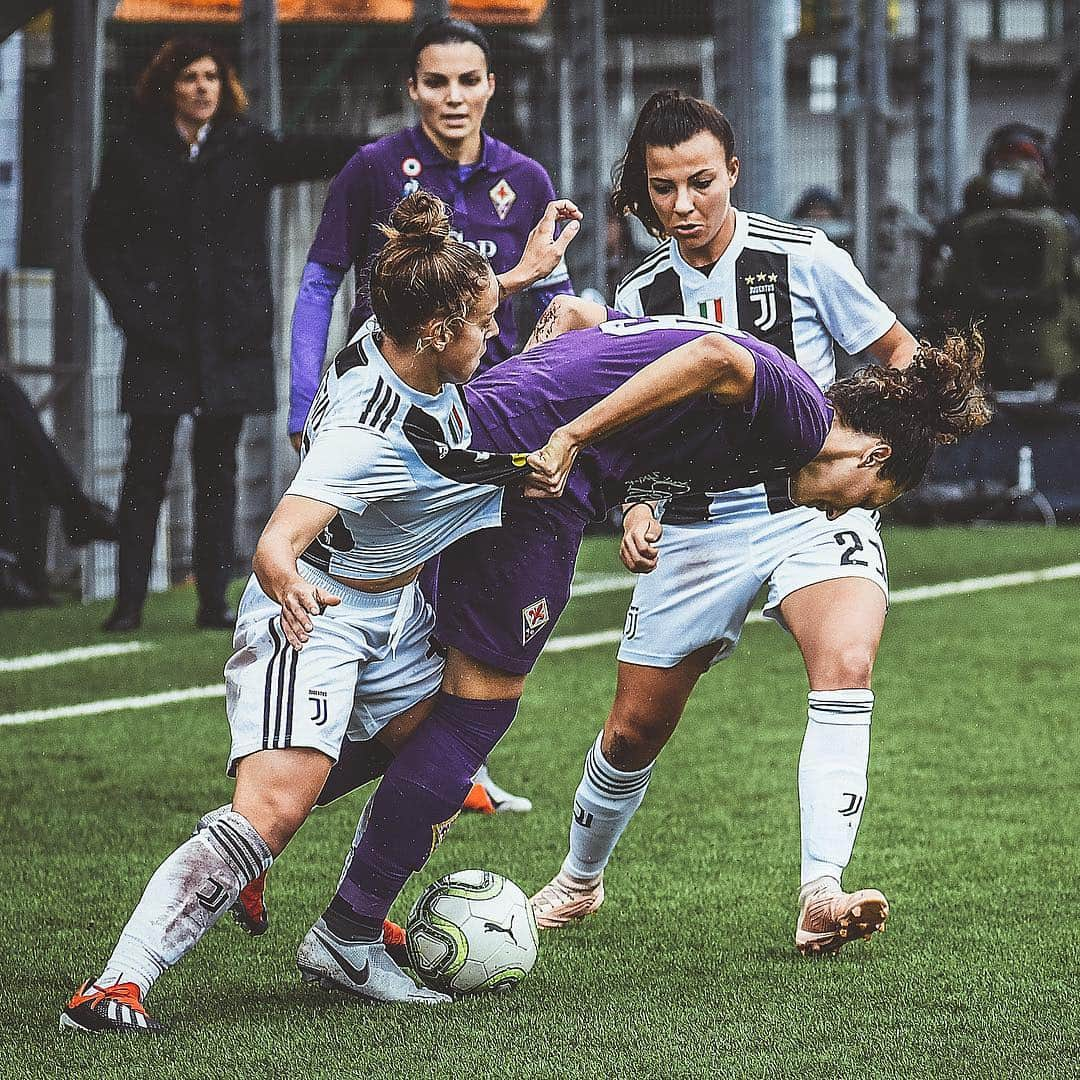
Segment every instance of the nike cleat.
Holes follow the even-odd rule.
[[[78,1031],[93,1034],[118,1033],[132,1033],[146,1035],[160,1035],[164,1033],[164,1026],[148,1015],[142,1003],[139,987],[133,983],[120,983],[110,987],[100,988],[88,980],[80,986],[60,1016],[59,1027],[61,1031]]]
[[[450,997],[414,983],[390,957],[383,942],[353,942],[340,939],[329,930],[321,917],[304,938],[298,950],[297,963],[304,981],[315,983],[326,989],[343,991],[372,1001],[391,1003],[443,1004],[452,1002]]]
[[[604,901],[605,895],[602,875],[589,881],[580,881],[561,871],[529,900],[539,929],[559,929],[595,913]]]
[[[245,886],[240,892],[236,901],[230,909],[234,921],[251,936],[257,937],[266,933],[268,929],[268,911],[265,901],[266,873],[265,871]]]
[[[879,890],[867,889],[851,893],[845,893],[833,877],[823,877],[804,885],[800,892],[800,909],[796,928],[795,943],[797,949],[803,956],[832,955],[849,942],[868,938],[878,931],[883,931],[889,914],[889,903]]]
[[[474,787],[463,808],[474,809],[469,803],[471,799],[480,797],[474,793],[478,786],[486,795],[491,809],[480,809],[486,813],[524,813],[532,810],[533,804],[527,797],[515,795],[502,788],[491,778],[487,765],[481,766],[474,777]]]

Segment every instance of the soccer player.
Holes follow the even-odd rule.
[[[333,181],[301,280],[292,321],[290,435],[296,447],[322,371],[333,301],[349,266],[355,268],[358,287],[350,325],[353,332],[372,314],[361,270],[384,241],[378,227],[401,198],[420,188],[432,192],[453,208],[456,234],[487,259],[500,279],[500,303],[496,316],[500,331],[488,344],[480,370],[508,358],[517,341],[512,294],[525,290],[536,320],[554,295],[573,292],[564,261],[539,277],[520,262],[531,230],[555,195],[551,180],[542,165],[482,131],[485,111],[496,89],[487,37],[473,23],[441,17],[424,25],[413,39],[407,90],[419,109],[420,123],[361,148]],[[508,793],[492,781],[484,765],[466,806],[486,812],[531,810],[529,799]]]
[[[621,643],[616,697],[602,733],[588,753],[570,824],[570,848],[559,874],[532,899],[539,926],[556,929],[596,911],[604,899],[603,872],[617,842],[645,797],[655,759],[676,728],[695,683],[714,663],[731,655],[754,598],[764,583],[770,587],[764,612],[791,632],[803,656],[809,682],[809,710],[798,772],[802,835],[801,886],[795,945],[803,953],[828,953],[883,926],[889,909],[884,895],[873,889],[844,893],[841,883],[865,805],[872,707],[871,673],[888,606],[888,578],[877,514],[858,506],[837,519],[811,506],[793,508],[784,484],[767,483],[714,495],[669,500],[660,523],[644,501],[626,514],[622,557],[639,574]],[[730,199],[740,171],[731,126],[715,107],[672,90],[654,94],[642,108],[628,145],[613,199],[617,211],[634,214],[663,244],[620,284],[613,302],[618,309],[637,315],[686,312],[741,327],[786,352],[823,388],[835,379],[834,340],[851,354],[866,350],[877,363],[896,368],[910,364],[917,342],[865,282],[850,258],[820,231],[734,208]]]
[[[266,871],[310,812],[346,736],[372,736],[395,716],[411,729],[370,806],[370,818],[342,884],[344,910],[332,907],[302,942],[300,961],[305,976],[380,1001],[442,1003],[447,997],[414,985],[389,957],[381,940],[382,921],[404,878],[423,861],[458,810],[476,768],[512,719],[511,703],[480,683],[466,682],[459,662],[448,694],[436,695],[442,664],[429,642],[432,614],[415,584],[423,560],[471,530],[510,526],[506,550],[488,567],[477,564],[477,592],[460,594],[457,564],[447,595],[503,638],[506,626],[486,619],[484,573],[500,574],[496,563],[555,587],[553,609],[564,604],[584,516],[606,510],[607,499],[650,460],[667,469],[688,461],[718,485],[782,468],[793,472],[794,497],[839,508],[885,502],[920,474],[935,440],[980,422],[970,403],[979,354],[933,352],[888,394],[872,393],[869,413],[857,384],[834,408],[804,374],[776,350],[739,333],[681,319],[620,321],[581,335],[565,335],[482,377],[471,394],[457,389],[477,368],[486,340],[497,332],[498,283],[488,264],[470,247],[450,238],[445,209],[432,195],[417,192],[394,212],[387,244],[374,263],[371,290],[378,324],[367,326],[331,365],[305,427],[302,466],[259,541],[253,578],[244,594],[226,683],[236,789],[231,809],[209,820],[155,872],[99,979],[81,985],[63,1013],[60,1026],[91,1032],[159,1033],[142,1001],[157,978],[193,948],[249,881]],[[566,483],[568,506],[510,497],[499,484],[523,470],[522,448],[550,437],[543,451],[530,455],[526,493],[557,495]],[[519,663],[528,666],[550,629],[536,616]],[[522,533],[539,524],[553,549],[546,562],[522,563],[523,548],[542,554],[545,537]],[[526,507],[551,506],[549,518],[534,518]],[[915,395],[916,408],[895,407]]]

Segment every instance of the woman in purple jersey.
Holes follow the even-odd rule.
[[[952,440],[984,424],[989,415],[977,382],[983,359],[980,340],[953,336],[941,350],[926,348],[905,372],[874,367],[837,384],[824,397],[810,378],[777,350],[748,336],[682,317],[630,319],[555,337],[557,330],[592,327],[616,313],[587,302],[561,297],[524,355],[481,375],[465,389],[476,450],[506,453],[550,435],[545,449],[528,460],[540,474],[533,485],[563,498],[546,502],[507,499],[500,528],[473,533],[441,555],[435,636],[449,650],[441,690],[430,713],[412,732],[394,733],[399,749],[363,817],[338,892],[302,944],[297,961],[306,977],[366,997],[371,992],[355,976],[376,944],[391,905],[410,875],[422,867],[456,816],[473,770],[511,726],[525,681],[565,604],[584,527],[620,498],[623,481],[644,471],[646,461],[661,469],[680,463],[706,491],[752,482],[769,471],[789,473],[791,499],[836,517],[854,505],[876,509],[919,482],[935,444]],[[339,794],[371,777],[358,757],[332,770],[328,783]],[[579,423],[598,441],[584,449]]]

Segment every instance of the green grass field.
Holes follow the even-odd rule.
[[[163,1041],[94,1040],[57,1033],[57,1014],[78,981],[98,973],[148,876],[204,811],[227,800],[227,726],[219,699],[0,728],[2,979],[0,1075],[8,1077],[300,1078],[463,1078],[682,1077],[797,1078],[1080,1077],[1080,950],[1077,945],[1080,651],[1080,578],[894,605],[879,659],[869,801],[847,885],[881,887],[893,903],[888,933],[827,960],[801,959],[791,947],[799,869],[795,766],[805,721],[805,679],[795,648],[775,626],[750,625],[736,656],[705,679],[656,771],[648,798],[607,874],[609,903],[580,928],[543,936],[537,969],[515,994],[430,1010],[368,1006],[301,985],[294,966],[295,946],[330,895],[362,801],[355,796],[315,815],[271,873],[271,934],[253,943],[226,919],[153,993],[150,1004],[171,1032]],[[586,749],[605,716],[614,682],[613,645],[544,658],[530,683],[518,721],[492,759],[497,779],[535,799],[532,815],[462,819],[395,911],[402,916],[424,882],[455,869],[480,865],[509,875],[529,892],[550,878],[564,853],[568,810]],[[229,648],[227,634],[193,631],[194,594],[184,588],[150,602],[144,627],[151,652],[0,676],[3,713],[205,685],[218,679]],[[1060,564],[1080,559],[1080,531],[1015,528],[888,531],[893,589]],[[100,604],[0,616],[0,654],[9,657],[113,640],[96,629],[106,609]],[[562,635],[620,626],[628,591],[576,599],[559,626]],[[611,540],[590,539],[579,572],[616,570]]]

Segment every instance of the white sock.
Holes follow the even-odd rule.
[[[833,877],[839,882],[852,853],[865,802],[874,693],[868,689],[843,689],[826,691],[811,691],[808,696],[808,722],[799,761],[798,776],[802,838],[801,883],[805,884],[823,876]]]
[[[126,925],[101,977],[95,982],[101,987],[123,982],[136,982],[145,997],[156,979],[188,953],[234,902],[243,886],[271,866],[273,858],[265,842],[246,818],[232,810],[217,816],[171,854],[152,876],[139,902]]]
[[[591,880],[602,874],[619,839],[644,799],[654,763],[641,770],[626,772],[615,769],[604,757],[601,749],[602,731],[586,756],[583,778],[575,794],[573,818],[570,829],[570,848],[562,867],[564,873],[581,880]]]

